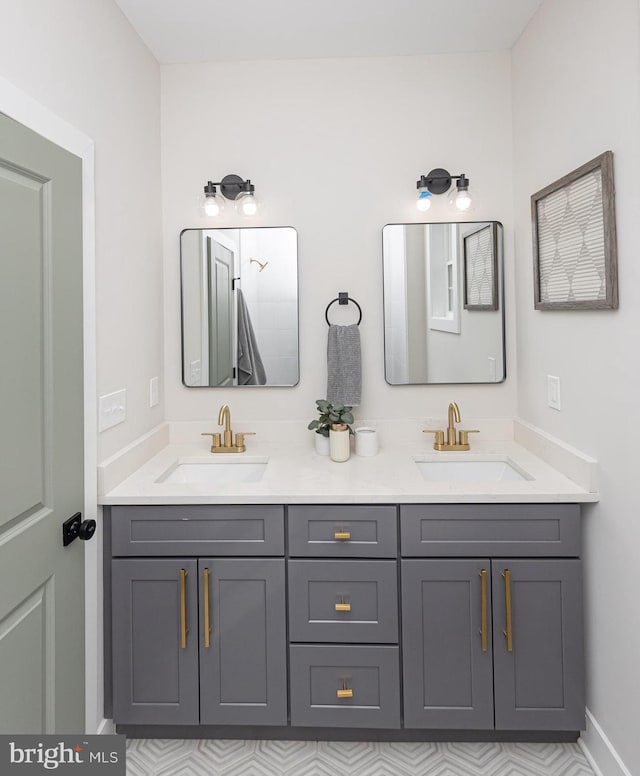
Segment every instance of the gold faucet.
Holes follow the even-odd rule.
[[[455,422],[460,422],[460,412],[459,407],[456,402],[451,402],[448,407],[448,424],[446,432],[446,443],[445,441],[445,430],[433,430],[425,429],[423,433],[434,433],[435,437],[433,446],[435,450],[444,451],[465,451],[470,449],[468,437],[469,433],[479,433],[479,430],[460,430],[457,435],[455,426]]]
[[[231,427],[231,419],[229,406],[225,404],[220,409],[218,417],[218,425],[225,426],[223,435],[219,432],[213,433],[203,431],[201,435],[212,436],[211,453],[240,453],[245,452],[246,448],[244,441],[245,436],[256,434],[252,432],[237,433],[234,442]]]

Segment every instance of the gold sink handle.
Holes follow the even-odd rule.
[[[206,436],[212,436],[212,442],[210,450],[212,453],[221,447],[221,433],[201,432],[201,435]]]
[[[480,431],[472,429],[468,430],[464,430],[460,429],[459,432],[459,446],[467,446],[467,449],[469,449],[469,442],[468,435],[472,433],[480,433]]]
[[[423,429],[423,433],[434,433],[434,449],[439,449],[439,447],[444,446],[445,441],[444,438],[444,430]]]
[[[235,446],[238,452],[242,452],[246,450],[245,442],[244,437],[250,435],[256,435],[256,432],[237,432],[236,437]]]

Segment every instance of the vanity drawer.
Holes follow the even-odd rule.
[[[397,561],[356,561],[293,560],[288,563],[289,577],[289,624],[290,642],[398,643],[397,576]]]
[[[290,682],[291,726],[349,727],[358,728],[400,728],[400,685],[398,648],[389,646],[328,646],[296,645],[290,647]]]
[[[244,556],[284,555],[284,510],[283,506],[164,505],[160,506],[115,506],[111,508],[112,552],[113,556]]]
[[[365,506],[310,505],[306,506],[289,506],[288,511],[288,528],[289,552],[290,556],[315,557],[378,557],[395,558],[397,554],[397,515],[395,506],[379,505]]]
[[[580,507],[576,504],[502,504],[432,505],[404,505],[400,506],[401,524],[401,553],[405,557],[523,556],[528,557],[547,556],[577,557],[580,553]]]

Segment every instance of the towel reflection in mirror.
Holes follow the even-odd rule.
[[[238,326],[237,347],[238,385],[265,385],[267,381],[265,370],[260,354],[249,311],[242,290],[237,288],[237,314]]]

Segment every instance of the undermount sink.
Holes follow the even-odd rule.
[[[503,457],[465,459],[438,459],[419,457],[415,457],[414,461],[422,477],[428,481],[451,482],[503,482],[529,480],[534,479],[508,459]]]
[[[206,461],[201,460],[175,463],[160,477],[155,481],[159,483],[203,483],[217,485],[222,485],[232,483],[257,482],[261,480],[268,464],[268,459],[264,458],[240,459],[231,461],[227,457],[223,460],[213,458]]]

